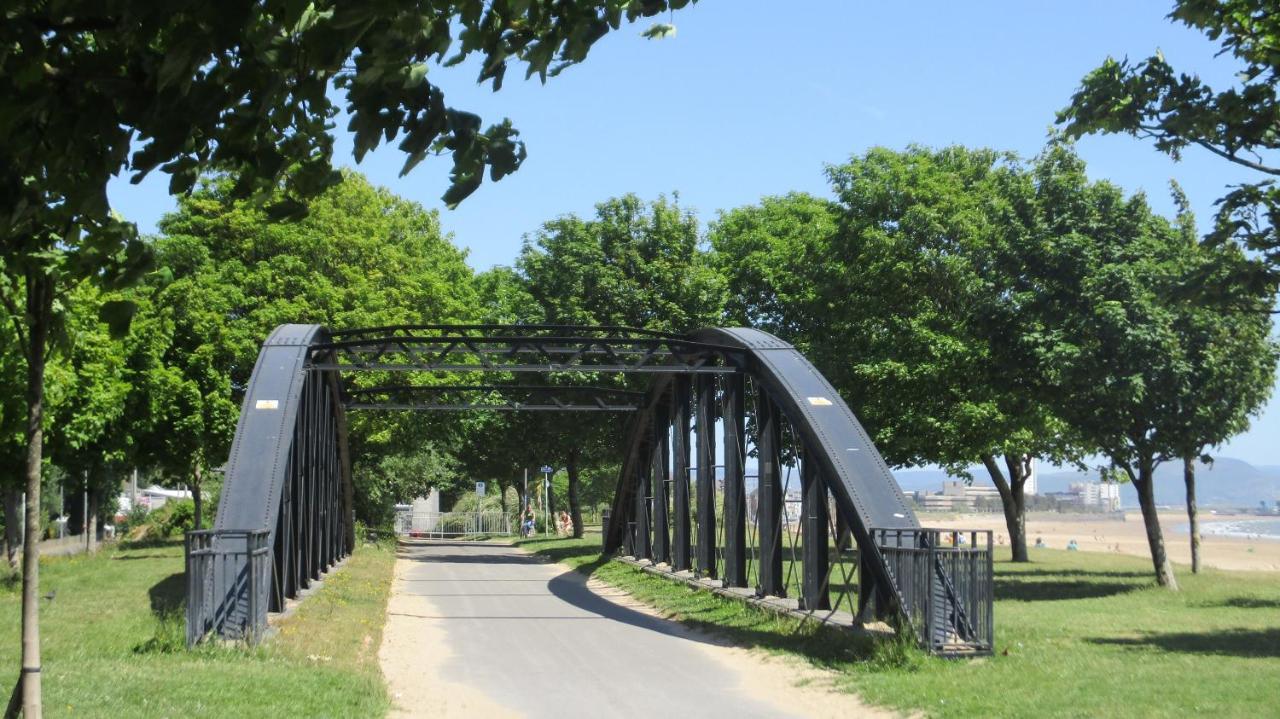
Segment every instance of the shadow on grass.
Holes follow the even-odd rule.
[[[185,598],[186,588],[185,573],[179,572],[170,575],[159,581],[148,590],[150,601],[151,611],[158,617],[165,617],[182,611],[185,605]]]
[[[169,575],[152,586],[148,591],[150,606],[156,622],[151,637],[133,647],[134,654],[171,654],[186,650],[186,634],[185,597],[186,587],[185,574],[181,572]]]
[[[182,546],[184,540],[180,537],[175,538],[149,538],[134,540],[123,540],[119,541],[117,546],[121,549],[132,550],[156,548],[165,548],[177,546]]]
[[[1090,643],[1135,648],[1156,648],[1167,652],[1245,657],[1280,657],[1280,629],[1238,629],[1199,633],[1161,633],[1149,632],[1138,638],[1116,638],[1102,637],[1088,639]]]
[[[1241,596],[1197,604],[1198,608],[1228,608],[1251,609],[1280,609],[1280,599],[1272,599],[1256,597]]]
[[[705,597],[715,599],[710,605],[663,608],[673,613],[673,620],[706,636],[719,638],[738,646],[798,654],[817,666],[835,668],[856,664],[875,669],[913,668],[925,657],[915,646],[913,639],[877,640],[871,636],[851,633],[844,629],[783,618],[766,611],[707,593]],[[580,560],[589,557],[596,557],[575,567],[576,572],[589,579],[612,562],[594,547],[572,546],[544,546],[524,547],[552,561]],[[629,610],[624,610],[640,617],[633,620],[618,616],[616,609],[602,610],[592,601],[586,606],[576,592],[568,592],[564,580],[553,580],[551,590],[566,601],[619,620],[650,624],[654,618]],[[663,578],[653,577],[653,581],[669,584],[672,589],[702,594],[699,590],[688,588]],[[737,624],[727,624],[722,617],[726,609],[741,610]],[[900,633],[901,637],[912,637],[908,633]],[[641,570],[627,567],[638,574]]]
[[[1032,568],[1035,564],[1017,564],[1005,562],[996,565],[996,574],[1003,574],[1009,577],[1085,577],[1093,579],[1105,578],[1114,579],[1143,579],[1152,580],[1154,576],[1152,572],[1067,569],[1041,568]]]
[[[1101,598],[1123,594],[1143,588],[1145,584],[1110,582],[1090,582],[1082,579],[1070,580],[995,578],[995,596],[997,600],[1032,601],[1057,601]]]

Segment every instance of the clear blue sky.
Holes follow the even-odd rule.
[[[1171,2],[1098,2],[868,3],[849,0],[706,0],[674,15],[678,36],[654,42],[638,37],[647,21],[604,38],[586,63],[542,85],[513,72],[500,94],[474,86],[474,66],[434,73],[451,105],[478,112],[489,122],[510,116],[528,144],[530,156],[519,172],[497,184],[487,183],[456,211],[442,211],[442,222],[478,269],[513,262],[523,235],[560,213],[590,213],[595,202],[630,191],[645,197],[678,192],[682,203],[711,220],[715,212],[795,189],[827,195],[822,168],[876,145],[899,148],[908,144],[988,146],[1033,155],[1042,146],[1056,110],[1064,106],[1081,77],[1108,55],[1144,57],[1159,47],[1176,67],[1191,70],[1217,85],[1229,82],[1235,69],[1203,36],[1164,20]],[[1107,178],[1130,191],[1147,191],[1158,210],[1172,213],[1166,185],[1174,177],[1184,186],[1203,224],[1226,185],[1250,178],[1249,172],[1195,150],[1176,164],[1143,142],[1124,137],[1087,138],[1079,145],[1094,178]],[[447,183],[448,159],[427,160],[405,179],[397,176],[403,158],[395,148],[383,148],[367,157],[357,169],[399,194],[436,209]],[[167,177],[156,176],[136,187],[117,181],[110,190],[114,207],[148,233],[173,203],[166,193]],[[1280,464],[1280,401],[1273,400],[1263,418],[1219,453],[1260,464]],[[340,130],[337,161],[352,166],[350,139]]]

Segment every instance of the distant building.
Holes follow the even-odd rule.
[[[121,515],[128,512],[134,507],[136,497],[136,505],[151,511],[157,510],[170,500],[175,499],[192,499],[192,493],[187,490],[168,489],[154,485],[153,486],[136,490],[136,494],[131,498],[130,492],[122,492],[118,500],[118,508]]]
[[[913,498],[923,511],[970,511],[982,500],[1000,502],[999,491],[993,486],[974,486],[962,480],[945,480],[940,493],[915,492]]]
[[[1038,476],[1037,463],[1034,457],[1029,460],[1029,473],[1024,483],[1024,495],[1029,496],[1033,496],[1038,494]]]
[[[1112,482],[1082,482],[1070,484],[1068,494],[1076,497],[1075,502],[1084,507],[1095,508],[1109,512],[1119,511],[1120,507],[1120,497],[1119,484]]]

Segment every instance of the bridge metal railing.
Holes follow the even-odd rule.
[[[960,656],[991,653],[993,645],[993,612],[994,594],[992,532],[988,530],[921,529],[872,529],[873,539],[895,582],[904,613],[908,617],[922,644],[932,653],[944,656]]]
[[[485,535],[496,536],[508,536],[512,534],[512,517],[500,511],[482,511],[480,512],[399,512],[395,518],[395,530],[398,535],[411,538],[450,538]]]
[[[267,616],[271,575],[271,556],[268,530],[195,530],[186,533],[184,547],[187,586],[186,629],[187,646],[194,646],[211,633],[227,638],[242,639],[253,645],[261,640],[267,628]]]

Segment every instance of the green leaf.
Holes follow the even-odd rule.
[[[306,217],[308,210],[307,204],[292,198],[286,198],[268,206],[265,211],[268,219],[276,222],[297,220]]]
[[[673,37],[677,34],[675,25],[667,23],[655,23],[641,33],[642,37],[649,39],[663,39],[669,37]]]
[[[103,303],[100,307],[98,313],[99,320],[106,324],[112,337],[118,339],[128,334],[133,319],[138,310],[138,304],[129,300],[110,300]]]

